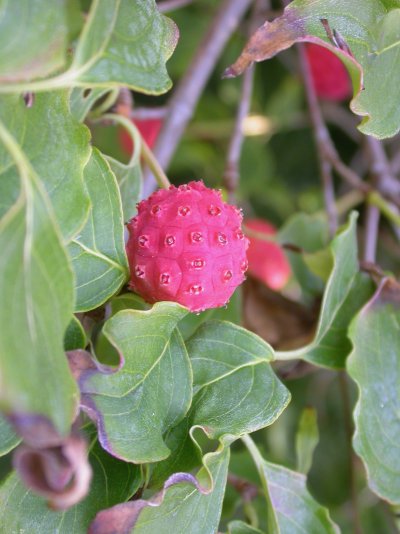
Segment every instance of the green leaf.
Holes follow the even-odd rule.
[[[88,345],[88,340],[86,334],[80,321],[74,316],[73,316],[66,330],[64,338],[64,350],[69,351],[79,349],[83,349]]]
[[[140,134],[132,122],[121,116],[110,114],[103,117],[111,119],[120,124],[126,129],[132,140],[133,148],[133,152],[130,160],[128,164],[124,164],[112,157],[106,156],[112,170],[116,177],[120,191],[121,196],[124,220],[126,222],[130,220],[137,212],[136,205],[141,196],[142,184],[142,177],[140,161],[142,139]]]
[[[314,340],[308,345],[300,349],[276,354],[278,359],[302,358],[314,364],[332,368],[342,368],[351,349],[351,345],[347,335],[348,324],[354,315],[368,299],[372,295],[373,285],[369,277],[364,276],[359,273],[356,227],[357,214],[353,213],[350,218],[349,223],[342,228],[332,242],[331,247],[334,260],[334,265],[324,293],[317,330]]]
[[[0,457],[8,453],[16,447],[19,443],[20,439],[6,419],[0,414]]]
[[[233,521],[229,523],[228,528],[228,534],[264,534],[260,530],[253,527],[241,521]]]
[[[229,460],[229,447],[221,452],[210,454],[205,458],[205,465],[197,475],[200,484],[207,487],[212,479],[212,492],[205,494],[193,488],[192,484],[184,483],[172,486],[167,489],[162,504],[158,507],[149,507],[144,508],[134,526],[133,532],[140,534],[152,534],[159,532],[182,534],[188,534],[213,533],[217,532],[226,484]]]
[[[187,343],[187,347],[193,370],[194,394],[191,423],[205,429],[207,435],[214,439],[227,439],[231,441],[233,436],[237,437],[272,424],[286,407],[290,399],[290,394],[277,378],[270,367],[270,362],[275,358],[272,348],[259,337],[243,328],[226,322],[212,321],[201,326]]]
[[[68,249],[71,257],[76,279],[76,298],[75,311],[85,311],[98,307],[116,293],[125,281],[127,276],[127,261],[125,251],[121,203],[117,184],[115,178],[102,154],[94,147],[92,155],[84,171],[84,181],[91,200],[92,205],[87,222],[81,231],[70,243]]]
[[[339,529],[330,518],[328,510],[315,501],[308,491],[306,485],[306,476],[278,465],[268,462],[262,458],[256,446],[248,435],[244,441],[257,466],[263,486],[269,512],[273,516],[270,520],[271,534],[305,534],[339,534]]]
[[[157,303],[149,312],[129,310],[119,312],[107,321],[103,330],[104,334],[120,353],[122,358],[120,368],[106,372],[100,368],[96,371],[90,371],[81,377],[82,403],[90,415],[96,419],[101,444],[113,455],[137,463],[160,461],[171,454],[163,438],[166,431],[180,422],[188,410],[191,402],[191,387],[192,379],[190,365],[185,346],[179,333],[175,328],[187,311],[176,303]]]
[[[71,113],[76,120],[80,122],[83,122],[95,103],[106,94],[110,91],[106,88],[95,88],[91,89],[78,87],[74,87],[71,91],[70,96],[70,105]]]
[[[285,225],[279,230],[278,239],[281,244],[289,244],[299,248],[300,250],[295,252],[290,250],[285,250],[291,265],[293,271],[305,295],[313,297],[322,293],[323,289],[323,284],[321,278],[317,276],[310,269],[305,260],[308,255],[312,256],[327,246],[329,237],[329,231],[327,222],[325,218],[310,215],[302,213],[298,213],[289,218]]]
[[[311,468],[314,451],[319,441],[319,435],[316,410],[312,408],[305,408],[301,415],[297,432],[296,437],[297,471],[306,475]]]
[[[400,466],[399,462],[400,444],[398,437],[400,433],[400,348],[399,340],[400,322],[400,285],[392,279],[383,281],[372,299],[353,320],[350,327],[350,335],[354,348],[348,360],[348,372],[358,385],[359,397],[354,414],[356,429],[354,440],[354,448],[365,464],[371,489],[384,499],[400,505]]]
[[[41,534],[45,532],[61,534],[82,533],[86,532],[91,521],[98,511],[130,498],[138,488],[141,480],[139,467],[134,466],[120,461],[107,454],[97,443],[90,452],[89,458],[93,473],[93,477],[89,494],[82,502],[65,511],[52,511],[47,505],[45,500],[25,488],[15,471],[8,477],[0,488],[0,531],[10,534],[18,534],[25,532],[32,534]]]
[[[37,91],[78,86],[99,87],[127,86],[132,89],[149,94],[160,94],[166,92],[172,85],[165,66],[177,43],[178,31],[175,22],[159,13],[154,0],[135,2],[128,0],[117,0],[110,2],[103,0],[93,0],[87,19],[76,46],[71,64],[67,70],[53,78],[26,83],[9,83],[0,87],[0,92],[20,92],[26,90]]]
[[[154,466],[152,482],[156,487],[170,474],[178,470],[188,471],[201,462],[200,447],[195,438],[194,433],[200,427],[209,438],[219,440],[226,445],[243,435],[271,425],[280,415],[290,401],[290,394],[272,371],[270,364],[274,357],[271,347],[256,335],[238,326],[223,321],[212,321],[202,325],[186,343],[193,370],[194,396],[190,412],[180,425],[170,431],[166,437],[166,442],[172,453],[170,458]]]
[[[23,0],[16,2],[0,0],[0,83],[13,83],[46,76],[64,66],[68,43],[68,2],[64,0],[34,0],[36,1]]]
[[[0,139],[12,157],[19,173],[20,183],[20,194],[16,202],[0,221],[0,292],[2,296],[0,308],[0,324],[8,326],[0,330],[0,404],[4,412],[37,413],[48,417],[61,434],[67,433],[75,413],[77,398],[77,388],[70,372],[63,349],[64,333],[72,315],[73,301],[73,282],[71,266],[62,242],[49,200],[37,176],[14,139],[0,122]]]
[[[352,79],[354,90],[354,97],[350,108],[358,115],[364,117],[359,128],[363,133],[381,138],[394,136],[400,130],[400,113],[397,96],[397,89],[400,82],[400,69],[398,28],[400,23],[400,5],[398,0],[355,0],[350,3],[346,0],[315,0],[311,3],[307,0],[295,0],[289,4],[282,16],[258,29],[247,44],[239,59],[226,71],[226,76],[235,76],[242,73],[252,62],[268,59],[299,41],[309,41],[321,44],[339,56],[345,63]],[[339,50],[329,40],[320,19],[326,19],[333,33],[339,36],[350,48],[352,54]],[[363,87],[360,86],[363,77]]]
[[[87,217],[89,209],[89,199],[85,191],[83,181],[83,169],[90,155],[90,131],[72,117],[69,111],[68,94],[65,90],[49,93],[36,95],[34,105],[30,108],[26,107],[20,95],[0,96],[0,118],[9,128],[21,150],[30,163],[49,195],[61,231],[66,241],[73,237],[83,225]],[[9,208],[15,203],[20,193],[20,186],[13,159],[4,146],[0,145],[0,216],[4,215]]]

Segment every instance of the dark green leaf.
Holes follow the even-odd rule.
[[[354,446],[356,451],[362,458],[367,470],[370,488],[383,498],[393,503],[400,504],[400,465],[399,461],[400,449],[400,317],[400,287],[398,283],[390,279],[383,282],[373,298],[361,311],[351,323],[350,334],[354,349],[348,360],[348,370],[350,375],[357,383],[359,390],[359,398],[355,411],[356,432],[354,438]]]
[[[30,108],[26,107],[21,95],[0,97],[0,118],[7,126],[36,173],[48,193],[61,231],[66,241],[72,238],[82,227],[88,214],[89,206],[89,199],[85,191],[83,181],[83,169],[90,155],[89,130],[72,117],[69,111],[68,94],[66,90],[36,95],[34,105]],[[15,203],[20,193],[20,184],[17,175],[14,160],[0,143],[0,216],[4,215],[9,208]]]
[[[324,293],[316,335],[312,343],[302,348],[289,352],[278,354],[278,359],[302,358],[318,365],[335,368],[343,368],[345,360],[351,349],[351,345],[347,335],[348,324],[354,315],[369,298],[373,290],[373,284],[369,278],[359,273],[357,240],[356,231],[356,214],[353,213],[348,224],[342,228],[332,242],[331,247],[334,260],[334,265]]]
[[[86,533],[89,525],[97,512],[102,509],[126,500],[137,490],[140,483],[140,471],[138,467],[120,461],[107,454],[97,443],[90,453],[89,457],[93,472],[93,477],[89,494],[82,502],[66,511],[51,511],[44,500],[25,488],[15,472],[7,478],[0,489],[0,531],[9,534],[18,534],[25,532],[31,534],[43,534],[44,532],[62,534],[69,534],[73,533],[82,534]]]
[[[206,455],[204,466],[197,475],[197,481],[190,475],[183,473],[178,473],[168,480],[162,492],[155,496],[149,501],[140,500],[104,511],[97,516],[96,520],[91,526],[91,533],[96,534],[102,534],[106,532],[112,532],[114,524],[123,525],[123,532],[145,533],[152,534],[159,532],[185,534],[213,533],[217,532],[226,483],[229,460],[229,448]],[[197,489],[192,486],[196,485]]]
[[[0,457],[6,454],[16,447],[19,443],[20,439],[14,431],[11,426],[4,417],[0,414]]]
[[[69,324],[65,333],[64,340],[64,350],[69,351],[79,349],[83,349],[87,346],[88,342],[86,334],[80,321],[74,316],[73,316]]]
[[[82,402],[92,416],[96,417],[100,440],[104,448],[114,455],[136,463],[156,461],[166,458],[170,452],[163,438],[166,431],[181,421],[190,407],[192,376],[187,352],[176,326],[188,311],[174,303],[158,303],[148,312],[129,310],[119,312],[108,320],[103,329],[104,334],[120,353],[122,358],[120,368],[106,372],[102,369],[84,374],[81,380]]]
[[[108,164],[98,150],[93,148],[92,155],[84,171],[84,181],[91,199],[92,206],[86,223],[80,234],[73,239],[68,248],[71,256],[76,279],[76,298],[75,311],[83,311],[96,308],[110,298],[121,287],[127,276],[127,262],[125,251],[121,203],[117,184]]]
[[[195,428],[201,428],[209,438],[219,440],[224,443],[230,443],[242,435],[272,424],[286,407],[290,399],[290,394],[273,373],[270,364],[274,357],[271,347],[256,335],[238,326],[223,321],[212,321],[202,325],[187,342],[187,348],[192,365],[194,378],[194,395],[191,409],[186,419],[166,435],[166,443],[172,451],[171,457],[154,467],[152,483],[156,486],[170,474],[176,471],[189,470],[200,463],[199,447],[194,436]]]
[[[69,370],[63,347],[64,333],[72,315],[73,301],[73,280],[71,268],[48,197],[37,176],[12,136],[0,122],[0,139],[9,152],[18,170],[20,182],[20,194],[16,202],[0,221],[0,292],[2,296],[0,308],[0,324],[8,326],[0,330],[0,405],[5,412],[34,413],[47,416],[61,434],[67,433],[75,413],[77,398],[77,388]]]

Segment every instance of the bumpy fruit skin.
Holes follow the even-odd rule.
[[[167,190],[159,190],[138,204],[138,214],[128,223],[129,237],[127,244],[127,253],[131,274],[130,287],[147,301],[151,303],[164,300],[177,302],[194,312],[225,305],[238,285],[242,283],[245,278],[244,274],[247,269],[246,251],[249,242],[241,230],[242,214],[237,208],[222,201],[220,192],[206,187],[202,182],[198,181],[177,187],[172,186]]]
[[[141,120],[137,119],[133,122],[139,131],[145,141],[150,148],[154,147],[157,137],[161,129],[162,125],[162,119],[151,119]],[[133,150],[133,144],[132,140],[130,136],[124,128],[119,131],[119,135],[120,143],[122,148],[126,154],[131,155]]]
[[[352,92],[352,87],[348,73],[344,65],[337,56],[324,47],[311,43],[306,43],[306,53],[310,68],[313,81],[317,95],[322,99],[333,101],[342,101],[350,97]]]
[[[283,251],[277,243],[265,241],[254,237],[250,237],[250,244],[247,255],[248,257],[249,273],[256,278],[275,291],[282,289],[286,285],[291,274],[291,270],[289,264]],[[272,235],[276,234],[276,228],[268,222],[261,219],[245,219],[245,226],[251,230],[267,235]]]

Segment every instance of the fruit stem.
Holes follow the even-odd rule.
[[[388,203],[378,192],[374,191],[369,194],[367,198],[367,202],[371,205],[377,207],[384,216],[389,220],[398,226],[400,226],[400,215],[394,212],[390,205]]]
[[[159,186],[162,188],[168,189],[171,184],[169,180],[161,166],[153,153],[142,137],[141,150],[141,154],[143,158],[150,170],[153,174]]]

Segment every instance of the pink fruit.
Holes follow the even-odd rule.
[[[150,148],[154,147],[156,140],[162,126],[162,119],[149,119],[143,120],[135,119],[134,123],[137,128],[145,141]],[[125,129],[121,129],[119,132],[119,137],[122,148],[129,156],[133,150],[133,144],[131,138]]]
[[[248,246],[248,240],[244,235],[241,228],[242,216],[239,209],[222,201],[220,192],[206,187],[203,182],[199,181],[177,187],[172,186],[167,190],[159,190],[138,204],[138,214],[128,223],[129,237],[127,245],[127,252],[131,274],[130,287],[150,303],[158,301],[175,301],[195,312],[225,305],[238,285],[243,282],[247,268],[246,250]]]
[[[247,253],[249,266],[249,273],[274,290],[279,290],[286,285],[291,273],[290,267],[282,248],[276,243],[267,241],[254,237],[250,237],[250,245]],[[267,222],[261,219],[249,219],[244,222],[246,227],[267,236],[276,234],[276,230],[274,226]]]
[[[306,43],[306,53],[311,71],[312,77],[317,95],[322,99],[334,101],[341,101],[350,97],[352,92],[352,87],[348,73],[344,65],[337,56],[324,47],[310,43]]]

